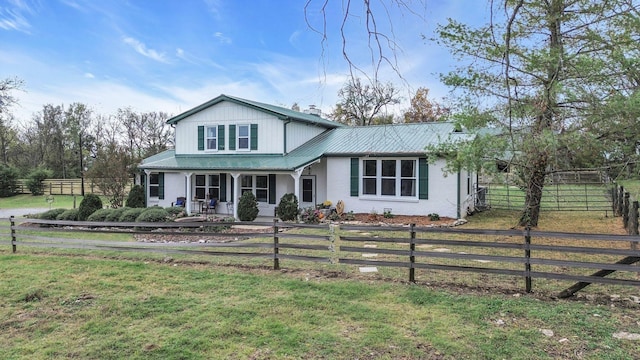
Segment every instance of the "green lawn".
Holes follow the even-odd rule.
[[[65,208],[69,209],[74,208],[74,199],[76,207],[78,207],[83,198],[82,196],[62,195],[51,195],[35,196],[28,194],[23,194],[5,198],[0,198],[0,209],[29,208],[43,208],[48,209],[51,205],[51,208]],[[53,198],[53,202],[48,202],[46,198]]]
[[[315,271],[274,271],[258,268],[243,269],[195,264],[35,254],[10,254],[3,249],[0,253],[0,296],[3,300],[0,310],[0,359],[80,358],[85,359],[204,359],[221,358],[244,359],[494,359],[502,358],[527,359],[575,358],[576,354],[585,359],[634,359],[640,357],[637,342],[614,339],[613,334],[622,331],[639,333],[636,308],[544,299],[506,294],[468,294],[394,282],[337,278]],[[542,329],[553,330],[553,336],[543,335]]]

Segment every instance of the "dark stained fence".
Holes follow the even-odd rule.
[[[80,195],[83,193],[82,188],[82,179],[47,179],[43,181],[44,187],[44,195]],[[103,195],[103,194],[99,187],[92,180],[87,178],[84,182],[84,192],[99,195]],[[23,194],[29,194],[31,193],[26,184],[26,180],[18,180],[17,187],[17,192]],[[125,191],[128,192],[133,184],[133,180],[127,187]]]
[[[282,260],[287,260],[292,267],[294,261],[308,261],[406,269],[408,281],[429,281],[435,274],[472,273],[523,278],[525,291],[531,292],[534,279],[546,279],[631,286],[640,286],[639,274],[640,267],[632,265],[640,259],[637,245],[640,240],[638,236],[546,232],[523,230],[483,230],[479,229],[382,226],[325,225],[309,225],[286,223],[237,223],[200,222],[182,223],[118,223],[55,221],[10,218],[10,224],[0,218],[0,238],[9,238],[13,253],[23,247],[147,252],[267,259],[272,262],[274,269],[280,269]],[[167,242],[120,241],[96,239],[96,234],[131,233],[159,237],[166,235],[195,239]],[[226,232],[228,227],[250,229],[244,232]],[[198,241],[206,236],[216,237],[211,241]],[[264,230],[252,232],[256,228]]]

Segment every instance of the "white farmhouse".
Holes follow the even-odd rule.
[[[237,218],[237,208],[233,206],[244,191],[252,191],[259,202],[259,216],[272,216],[281,197],[287,193],[296,193],[301,207],[310,207],[328,200],[335,204],[341,199],[347,212],[382,214],[385,210],[404,215],[425,215],[433,213],[448,217],[463,217],[474,207],[473,196],[476,186],[476,174],[465,171],[447,175],[443,173],[444,160],[428,163],[425,153],[425,146],[451,139],[467,139],[469,135],[455,130],[454,125],[447,122],[351,127],[327,120],[313,113],[306,113],[226,95],[220,96],[168,120],[175,129],[175,148],[144,159],[140,166],[148,206],[169,206],[179,198],[184,199],[187,212],[199,212],[208,199],[216,199],[218,213],[227,213]]]

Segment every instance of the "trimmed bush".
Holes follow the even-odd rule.
[[[138,222],[163,222],[167,221],[170,214],[163,208],[157,207],[153,207],[147,209],[138,216],[135,221]]]
[[[127,210],[123,212],[119,219],[119,222],[135,222],[138,217],[147,209],[144,208],[128,208]]]
[[[240,221],[251,221],[255,220],[259,212],[258,205],[255,195],[252,192],[248,191],[243,193],[239,200],[238,205],[238,217]]]
[[[58,216],[67,211],[67,209],[59,208],[55,208],[57,209],[52,209],[36,216],[36,218],[44,220],[56,220]]]
[[[56,220],[75,221],[79,220],[78,219],[78,214],[79,210],[77,209],[68,209],[56,217]]]
[[[146,208],[144,189],[141,185],[134,185],[131,189],[125,202],[125,206],[131,208]]]
[[[283,221],[293,221],[297,219],[298,211],[298,200],[294,193],[286,193],[281,199],[279,203],[277,208],[276,215]]]
[[[125,207],[120,207],[122,208],[110,209],[107,210],[111,210],[110,211],[105,218],[106,223],[107,222],[119,222],[121,217],[124,212],[130,209],[131,208]]]
[[[97,195],[93,194],[87,194],[81,202],[78,209],[79,210],[78,215],[78,221],[86,221],[89,216],[97,210],[102,209],[103,205],[101,199]]]
[[[27,179],[26,184],[29,190],[33,196],[39,196],[44,194],[44,180],[52,176],[51,171],[44,169],[36,169],[29,174]]]
[[[87,221],[96,222],[105,222],[108,215],[109,215],[114,211],[117,209],[112,209],[108,208],[106,209],[100,209],[91,214],[87,219]]]
[[[126,207],[122,207],[120,208],[112,209],[112,212],[106,216],[105,220],[108,222],[120,222],[120,219],[124,213],[128,210],[130,210],[130,208]]]
[[[179,206],[176,206],[172,207],[168,207],[164,208],[170,216],[177,217],[182,217],[186,215],[185,210],[183,207]]]

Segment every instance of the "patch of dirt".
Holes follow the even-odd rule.
[[[414,224],[417,226],[445,226],[453,224],[456,220],[456,219],[446,217],[442,217],[438,220],[431,220],[429,216],[394,215],[391,217],[385,217],[379,214],[376,215],[359,213],[358,214],[354,214],[356,222],[366,224],[399,225],[407,225]]]

